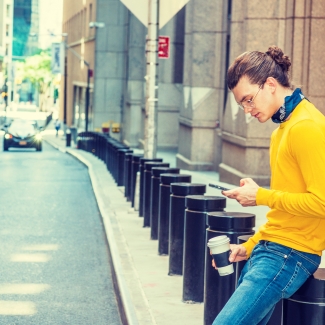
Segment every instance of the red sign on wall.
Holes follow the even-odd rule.
[[[166,36],[159,36],[158,51],[158,58],[162,58],[165,59],[169,58],[169,53],[170,37]]]

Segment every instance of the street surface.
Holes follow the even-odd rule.
[[[105,236],[98,209],[86,167],[72,157],[54,149],[43,141],[43,152],[37,152],[32,149],[9,149],[9,152],[2,152],[2,139],[1,135],[0,156],[0,319],[0,324],[7,325],[47,324],[60,325],[102,325],[120,325],[121,323],[111,277],[108,253]]]

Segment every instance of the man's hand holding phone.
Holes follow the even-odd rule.
[[[244,207],[255,206],[256,206],[256,195],[259,188],[259,186],[250,178],[244,178],[240,180],[240,187],[235,188],[231,190],[226,191],[222,191],[222,194],[228,198],[238,200],[236,201]]]
[[[253,181],[254,180],[250,178],[240,179],[240,187],[239,187],[232,189],[227,189],[222,187],[218,185],[210,184],[208,185],[219,189],[223,192],[221,193],[228,198],[237,200],[243,207],[252,206],[256,206],[256,198],[257,192],[259,188],[258,184]]]

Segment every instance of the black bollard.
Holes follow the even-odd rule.
[[[185,200],[186,209],[185,212],[184,239],[183,273],[183,302],[190,302],[199,303],[203,302],[204,292],[204,278],[205,260],[206,238],[206,213],[213,211],[223,211],[226,206],[226,198],[221,196],[188,195]]]
[[[241,272],[243,269],[246,263],[246,260],[242,260],[244,261],[237,262],[236,269],[236,286],[238,282],[238,281],[240,277]],[[242,235],[244,236],[239,236],[237,239],[237,244],[239,245],[245,243],[251,237],[253,236],[249,235]]]
[[[152,170],[151,186],[150,203],[150,239],[155,240],[159,239],[158,238],[158,230],[159,208],[159,201],[160,181],[160,175],[166,173],[180,174],[179,173],[180,169],[178,168],[155,167],[153,167]]]
[[[212,267],[212,256],[210,255],[210,251],[206,246],[206,251],[205,255],[206,260],[205,267],[204,292],[204,325],[211,325],[216,317],[222,309],[234,291],[236,286],[236,263],[234,263],[234,273],[226,276],[219,276],[218,271]],[[212,238],[216,236],[225,235],[230,238],[230,243],[237,243],[237,237],[244,235],[250,235],[254,234],[253,228],[255,225],[255,215],[250,213],[228,212],[209,212],[207,215],[207,224],[209,228],[207,230],[206,243]]]
[[[283,325],[325,325],[325,268],[319,268],[312,276],[310,276],[307,280],[290,298],[283,300]]]
[[[124,165],[125,157],[126,153],[133,153],[133,150],[132,150],[124,148],[122,149],[118,149],[118,168],[117,181],[117,185],[120,186],[125,186],[124,182],[125,164]]]
[[[71,133],[70,129],[67,129],[66,132],[66,146],[69,147],[71,146]]]
[[[282,325],[283,323],[283,300],[281,299],[276,305],[274,310],[271,316],[271,317],[266,325]],[[325,318],[322,319],[325,320]],[[311,323],[310,325],[312,325]]]
[[[170,193],[171,183],[181,182],[186,183],[191,183],[191,175],[179,174],[161,174],[161,179],[159,197],[159,206],[158,229],[158,255],[168,255],[169,241],[169,223],[170,201]]]
[[[120,164],[119,166],[120,160],[120,154],[119,150],[122,149],[129,149],[128,147],[121,143],[117,141],[116,141],[113,147],[113,153],[114,151],[113,158],[113,164],[111,173],[116,183],[118,184],[118,176],[120,168]],[[98,145],[97,152],[97,157],[100,151],[99,146]],[[98,140],[98,144],[100,144],[100,143]]]
[[[281,299],[276,305],[271,317],[266,325],[282,325],[282,321],[283,301]],[[235,263],[236,265],[236,285],[237,285],[241,272],[244,267],[246,263],[246,260]],[[251,236],[252,235],[242,235],[244,236],[239,236],[237,239],[237,244],[242,244],[246,242]]]
[[[125,164],[124,171],[124,180],[125,188],[124,195],[127,199],[127,201],[131,201],[131,173],[132,161],[133,153],[127,153],[126,152],[125,157],[124,166]]]
[[[131,206],[134,207],[135,189],[136,184],[137,172],[139,171],[140,161],[140,159],[144,156],[141,154],[136,154],[132,156],[132,160],[131,175],[131,187],[130,191],[131,201],[132,202]]]
[[[145,163],[148,162],[161,162],[164,160],[160,158],[151,158],[153,159],[147,158],[140,158],[140,164],[139,168],[140,176],[140,182],[139,201],[139,217],[143,217],[144,215],[143,207],[144,195],[144,171]]]
[[[167,168],[169,167],[169,163],[157,162],[153,162],[149,161],[151,162],[145,162],[144,165],[143,187],[143,216],[144,218],[143,227],[150,227],[150,210],[151,190],[152,167],[163,167]]]
[[[206,184],[181,183],[172,183],[171,186],[170,207],[169,222],[169,270],[168,275],[183,275],[183,260],[184,238],[185,208],[186,208],[185,200],[187,195],[203,195],[206,191]]]

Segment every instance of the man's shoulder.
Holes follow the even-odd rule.
[[[298,131],[303,129],[304,130],[311,128],[315,128],[313,127],[320,128],[325,134],[325,118],[324,114],[317,109],[312,103],[307,100],[303,100],[297,107],[294,113],[290,122],[290,127]]]

